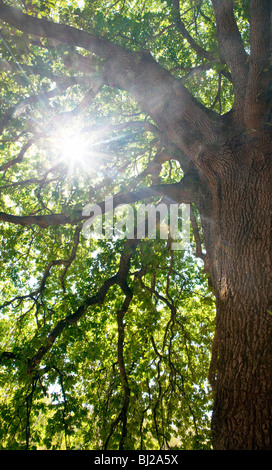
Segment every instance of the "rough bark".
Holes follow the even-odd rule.
[[[216,297],[217,309],[215,346],[213,350],[211,377],[214,395],[214,408],[212,426],[214,449],[272,449],[272,318],[271,314],[272,308],[272,231],[271,142],[264,134],[256,138],[249,138],[227,144],[221,149],[222,159],[229,162],[217,177],[217,185],[211,185],[211,198],[209,202],[204,199],[201,212],[212,284]]]

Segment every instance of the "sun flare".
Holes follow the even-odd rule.
[[[82,128],[81,126],[68,126],[60,125],[50,136],[50,146],[54,153],[55,161],[63,163],[68,167],[70,176],[78,170],[84,170],[84,172],[92,175],[107,162],[112,161],[112,155],[103,149],[103,144],[106,144],[110,141],[103,139],[103,130]]]
[[[88,142],[85,140],[83,135],[73,134],[68,133],[61,137],[59,142],[60,152],[62,159],[68,161],[76,161],[81,160],[85,157],[87,152]]]
[[[77,132],[69,128],[64,130],[59,131],[55,139],[55,146],[58,153],[60,159],[65,162],[69,163],[74,162],[78,162],[83,159],[87,156],[89,143],[86,137],[83,133]]]

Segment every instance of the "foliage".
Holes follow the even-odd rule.
[[[207,379],[214,326],[214,302],[203,269],[203,263],[192,254],[196,250],[199,255],[198,232],[192,230],[192,251],[171,251],[171,240],[142,240],[135,242],[123,238],[90,240],[81,235],[82,221],[78,217],[86,203],[103,201],[106,195],[139,189],[154,183],[170,183],[179,181],[183,174],[179,161],[172,156],[164,158],[164,143],[159,129],[126,91],[100,85],[97,76],[103,61],[85,50],[45,38],[40,38],[21,32],[3,23],[1,34],[1,181],[1,213],[16,217],[47,216],[61,214],[69,222],[57,224],[36,223],[28,218],[21,224],[3,220],[1,227],[1,377],[1,397],[0,440],[2,449],[203,449],[210,448],[211,390]],[[32,1],[6,2],[19,7],[30,15],[72,25],[136,51],[148,48],[157,60],[185,83],[200,101],[222,114],[230,108],[232,88],[218,63],[199,62],[199,57],[188,46],[175,24],[175,15],[170,1],[88,1]],[[210,2],[190,0],[182,3],[182,17],[191,33],[203,47],[212,47],[215,29]],[[87,144],[82,153],[79,145],[69,153],[70,134]],[[50,344],[52,333],[56,327],[63,328]],[[243,25],[248,19],[240,15],[246,42],[247,34]],[[126,269],[126,276],[121,278],[122,269]],[[90,87],[90,67],[93,80]]]

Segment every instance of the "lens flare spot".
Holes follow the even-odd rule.
[[[71,162],[78,162],[86,157],[88,148],[88,142],[86,138],[83,134],[76,132],[72,131],[68,129],[67,130],[60,132],[56,140],[56,145],[57,149],[60,159],[68,164]]]

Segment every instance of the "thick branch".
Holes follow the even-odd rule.
[[[216,140],[218,135],[210,114],[205,108],[198,103],[181,82],[177,81],[171,74],[152,58],[151,54],[144,51],[134,52],[115,44],[105,39],[67,25],[54,23],[45,19],[39,19],[25,14],[16,8],[8,6],[0,1],[0,19],[20,30],[35,35],[55,39],[68,44],[84,48],[106,60],[103,81],[109,86],[122,88],[130,92],[137,101],[159,126],[164,129],[166,134],[193,159],[197,149],[201,142],[209,140]]]
[[[271,79],[271,74],[269,73],[270,65],[270,34],[271,12],[271,0],[250,0],[250,46],[251,50],[250,59],[250,65],[247,90],[246,94],[245,111],[245,121],[247,128],[256,129],[262,127],[267,117],[268,110],[270,105],[267,100],[268,86]]]
[[[234,16],[233,7],[233,0],[212,0],[217,26],[217,32],[219,48],[222,60],[227,64],[231,72],[234,90],[235,103],[236,109],[243,103],[245,94],[248,70],[247,55],[245,51],[239,30]]]
[[[42,228],[46,228],[52,225],[57,225],[74,224],[80,220],[74,221],[68,216],[64,214],[37,215],[19,216],[14,215],[5,213],[0,211],[0,220],[4,222],[13,223],[11,224],[26,226],[37,225]]]
[[[110,58],[114,54],[119,53],[122,49],[126,54],[129,52],[119,46],[95,35],[64,24],[57,24],[44,18],[40,19],[26,14],[14,7],[7,5],[2,1],[0,1],[0,19],[19,30],[36,36],[50,38],[72,45],[77,45],[98,55],[104,58]]]
[[[188,204],[194,200],[195,196],[194,190],[196,189],[186,179],[178,183],[155,185],[147,188],[143,188],[129,193],[122,193],[116,194],[113,198],[113,209],[122,204],[131,204],[146,198],[162,196],[165,196],[174,202]],[[11,223],[17,225],[27,226],[36,225],[40,226],[42,228],[46,228],[50,226],[56,226],[69,224],[74,225],[90,217],[91,213],[87,216],[82,214],[80,210],[77,217],[72,217],[65,214],[55,214],[37,215],[19,216],[0,212],[0,221]],[[97,204],[101,209],[102,213],[105,213],[106,207],[104,200],[103,202]]]

